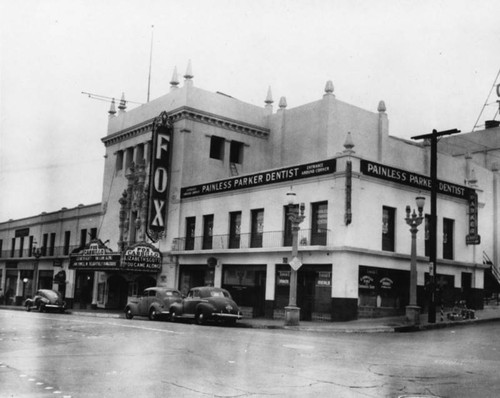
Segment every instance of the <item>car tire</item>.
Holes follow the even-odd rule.
[[[152,321],[154,321],[158,319],[158,314],[155,308],[151,308],[149,312],[149,319]]]
[[[41,312],[42,313],[46,311],[44,310],[46,310],[44,305],[40,304],[38,309],[40,313]]]
[[[130,308],[126,308],[125,313],[126,320],[127,319],[132,319],[133,317],[133,316],[132,312]]]
[[[26,310],[27,312],[31,312],[31,307],[28,303],[26,306]]]
[[[227,326],[231,326],[231,327],[236,325],[236,319],[229,319],[225,320],[225,325]]]
[[[204,325],[206,322],[206,317],[203,311],[201,310],[200,310],[196,313],[195,318],[195,320],[198,325]]]
[[[170,314],[169,319],[171,322],[175,322],[177,318],[177,315],[175,310],[173,309],[171,309],[169,310]]]

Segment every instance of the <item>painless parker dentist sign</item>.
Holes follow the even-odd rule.
[[[432,185],[431,180],[429,177],[414,173],[404,170],[395,168],[369,161],[361,160],[361,171],[363,174],[378,178],[425,190],[431,190]],[[470,188],[447,182],[439,180],[437,182],[437,191],[438,193],[447,195],[462,199],[469,200],[470,193],[475,191]]]
[[[158,241],[165,232],[167,212],[167,204],[169,181],[169,168],[170,152],[173,128],[172,123],[166,112],[162,112],[155,120],[153,124],[152,136],[151,161],[149,183],[149,191],[148,212],[147,233],[149,238],[154,242]]]
[[[329,159],[312,163],[293,166],[259,173],[206,183],[181,189],[181,198],[187,198],[204,195],[266,185],[281,182],[286,182],[306,178],[319,176],[336,172],[336,159]]]

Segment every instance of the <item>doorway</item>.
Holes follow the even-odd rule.
[[[113,309],[124,309],[127,303],[128,293],[128,285],[126,280],[121,275],[117,274],[112,274],[108,279],[108,295],[107,299],[106,308]]]
[[[93,291],[94,277],[94,271],[84,271],[76,270],[76,280],[74,302],[74,309],[84,309],[89,308],[92,302]]]

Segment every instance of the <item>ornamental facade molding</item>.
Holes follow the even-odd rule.
[[[169,112],[169,116],[173,123],[183,120],[188,120],[229,130],[259,138],[268,139],[270,134],[270,129],[246,123],[232,119],[223,117],[213,114],[188,107],[183,107]],[[101,140],[107,147],[143,134],[150,133],[152,130],[154,118],[151,119],[103,138]]]

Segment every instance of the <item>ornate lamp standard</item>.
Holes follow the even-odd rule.
[[[35,241],[32,249],[32,253],[35,258],[34,266],[33,285],[32,289],[33,289],[32,295],[34,296],[37,290],[38,286],[38,276],[39,258],[41,257],[42,253],[41,249],[36,246],[36,242]]]
[[[300,308],[296,305],[297,289],[297,271],[302,265],[302,264],[298,257],[298,232],[300,229],[300,224],[305,218],[304,214],[305,206],[302,202],[299,207],[296,204],[296,195],[292,190],[286,194],[288,209],[288,218],[291,223],[292,241],[292,259],[289,263],[291,267],[290,281],[289,302],[288,306],[285,307],[285,325],[290,326],[295,326],[299,325],[300,313]]]
[[[410,226],[411,238],[411,256],[410,279],[410,295],[409,304],[406,308],[406,317],[414,324],[420,324],[420,307],[417,306],[417,270],[416,247],[416,236],[418,231],[418,227],[422,222],[424,218],[422,213],[425,202],[425,197],[416,197],[416,203],[418,210],[418,217],[414,209],[412,215],[410,205],[406,206],[406,216],[405,221]]]

